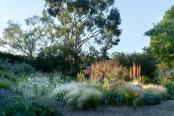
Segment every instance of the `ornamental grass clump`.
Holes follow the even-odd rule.
[[[134,85],[128,84],[126,84],[124,90],[125,97],[126,103],[127,105],[135,107],[133,108],[136,109],[136,106],[141,103],[143,98],[144,92],[144,90],[140,87]]]
[[[102,95],[101,92],[94,88],[92,88],[83,84],[75,82],[70,82],[72,83],[63,84],[56,87],[52,92],[50,96],[51,99],[55,99],[59,101],[64,99],[67,98],[65,104],[66,102],[66,106],[70,109],[79,109],[79,110],[83,109],[87,109],[91,108],[92,110],[96,110],[98,108],[100,101]],[[62,99],[60,99],[60,95],[62,95]]]
[[[48,78],[44,77],[38,77],[30,78],[30,77],[28,78],[18,82],[16,86],[16,90],[22,92],[25,98],[34,98],[39,97],[43,95],[45,95],[50,92],[53,88],[51,83],[50,83]]]

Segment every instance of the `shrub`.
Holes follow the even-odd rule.
[[[151,90],[146,89],[144,95],[144,100],[145,104],[149,105],[153,105],[158,104],[162,101],[162,96],[158,94]]]
[[[2,79],[0,79],[0,89],[5,89],[6,90],[11,88],[11,84],[12,84],[10,81]]]
[[[10,61],[7,59],[0,59],[0,70],[6,71],[10,71],[11,70],[12,64],[8,62]]]
[[[167,88],[167,92],[171,95],[174,95],[174,81],[172,81],[172,77],[170,76],[165,76],[167,77],[160,78],[160,79],[159,83],[163,85]],[[164,75],[163,74],[163,76],[164,76]]]
[[[31,77],[28,78],[23,80],[17,83],[16,89],[19,91],[21,91],[25,97],[26,98],[33,98],[38,97],[44,95],[48,93],[52,90],[53,87],[49,81],[49,79],[45,77],[39,77],[29,78]]]
[[[121,66],[117,60],[104,60],[106,61],[101,61],[95,64],[92,64],[91,74],[91,78],[94,79],[95,79],[95,78],[99,80],[99,79],[103,78],[101,79],[107,78],[107,79],[116,81],[119,80],[123,80],[127,78],[128,76],[128,70],[125,66],[124,68],[122,65]]]
[[[13,82],[16,82],[17,78],[17,77],[12,74],[8,72],[2,71],[0,69],[0,78],[4,78],[9,80]]]
[[[3,104],[1,103],[3,99],[3,102],[5,102],[8,100],[4,98],[9,98],[11,95],[11,91],[9,90],[0,89],[0,104]],[[2,100],[1,101],[1,99],[2,99]],[[4,101],[4,100],[5,100],[6,101]]]
[[[0,115],[3,116],[12,116],[10,115],[18,116],[16,115],[22,116],[26,115],[27,116],[62,116],[62,114],[56,111],[51,111],[46,108],[43,106],[41,106],[36,103],[33,103],[29,106],[27,106],[22,104],[4,105],[0,105]]]
[[[24,75],[24,76],[29,75],[36,72],[34,68],[29,64],[22,63],[20,64],[14,64],[13,69],[12,69],[14,74],[21,76]]]

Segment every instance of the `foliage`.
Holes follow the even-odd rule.
[[[3,116],[7,116],[5,115],[10,116],[8,115],[18,116],[18,115],[22,116],[26,115],[24,116],[37,116],[35,115],[42,116],[48,116],[46,115],[55,116],[62,116],[62,114],[56,111],[50,111],[43,106],[40,106],[40,105],[36,103],[32,103],[31,106],[27,106],[23,104],[3,105],[0,104],[1,108],[0,106],[0,115]]]
[[[65,75],[72,75],[71,73],[71,69],[74,67],[76,69],[75,73],[79,71],[80,69],[81,60],[79,56],[76,54],[74,52],[66,43],[58,44],[51,47],[47,47],[39,53],[39,54],[36,60],[37,66],[36,64],[37,69],[41,70],[45,72],[53,72],[54,70],[58,70],[58,71],[63,73]],[[75,61],[77,62],[73,62],[73,59],[77,60]]]
[[[8,88],[8,90],[2,89],[0,89],[0,104],[7,104],[8,100],[8,98],[12,97],[11,96],[11,92]]]
[[[174,56],[173,52],[174,48],[174,35],[173,31],[174,21],[174,14],[173,16],[174,10],[174,6],[172,6],[165,14],[162,20],[158,23],[151,29],[145,33],[145,35],[150,37],[150,46],[148,50],[149,54],[151,54],[164,64],[170,68],[174,67]]]
[[[12,65],[9,61],[8,59],[0,59],[0,70],[6,71],[10,71],[12,66]]]
[[[85,80],[85,78],[82,72],[81,72],[77,74],[77,80],[81,82],[84,82]]]
[[[20,55],[15,55],[11,53],[3,52],[0,51],[0,58],[4,60],[7,60],[8,58],[8,62],[12,64],[17,63],[17,62],[20,63],[24,62],[33,66],[34,66],[35,63],[35,59],[32,59],[26,56]]]
[[[141,75],[144,75],[150,77],[148,78],[152,78],[155,77],[156,73],[155,75],[156,69],[156,63],[157,63],[155,58],[150,55],[148,55],[145,53],[135,53],[127,54],[129,53],[125,54],[125,53],[114,52],[112,55],[113,59],[115,59],[119,61],[121,65],[128,67],[126,68],[132,67],[134,61],[136,65],[137,64],[140,64],[141,66]]]
[[[4,79],[0,79],[0,89],[6,89],[4,90],[11,89],[11,84],[13,83],[9,81]]]
[[[167,88],[167,92],[171,95],[173,96],[174,94],[174,81],[171,79],[173,79],[172,75],[160,75],[159,79],[159,83]]]
[[[159,104],[162,100],[162,95],[158,94],[155,92],[151,90],[147,89],[145,89],[144,98],[144,100],[145,104],[150,105],[154,105]]]
[[[20,52],[24,55],[31,57],[29,58],[33,58],[33,56],[37,54],[40,49],[45,47],[48,43],[52,43],[54,42],[53,37],[54,39],[54,34],[52,33],[53,25],[54,27],[53,20],[48,17],[45,15],[42,17],[34,16],[25,20],[26,28],[23,30],[20,25],[20,24],[13,22],[15,21],[9,20],[8,22],[8,26],[9,27],[5,28],[3,35],[4,38],[2,39],[3,43],[3,45],[5,48],[9,48],[5,45],[8,45],[15,50],[19,50],[17,51]],[[10,52],[14,53],[16,52],[9,49],[8,49]]]
[[[20,91],[24,94],[23,95],[26,99],[31,98],[39,97],[47,94],[50,92],[51,92],[51,91],[53,87],[51,83],[50,83],[48,78],[44,77],[36,77],[32,78],[31,77],[24,79],[18,82],[16,86],[17,87],[13,87],[18,91]]]
[[[9,72],[1,71],[0,69],[0,78],[4,78],[9,80],[13,82],[16,82],[17,81],[17,77],[12,74]]]
[[[29,75],[36,72],[34,68],[29,64],[23,63],[21,63],[17,64],[19,63],[15,64],[14,65],[12,69],[13,73],[16,75],[20,76],[24,76]]]
[[[70,0],[64,1],[45,0],[46,5],[44,6],[47,10],[44,9],[44,13],[46,14],[46,11],[50,14],[51,15],[55,17],[60,21],[60,25],[58,26],[57,27],[57,36],[58,38],[62,38],[69,41],[69,43],[74,42],[73,46],[75,53],[80,52],[81,48],[84,43],[89,42],[90,39],[94,39],[96,43],[101,45],[104,44],[104,49],[108,49],[112,47],[113,45],[117,45],[119,41],[118,37],[121,33],[121,29],[118,29],[118,25],[121,23],[119,11],[115,8],[110,9],[114,4],[114,0],[106,0],[108,1],[102,0],[98,1],[90,0],[80,0],[74,1]]]
[[[106,79],[101,83],[103,85],[100,85],[101,87],[98,86],[104,94],[104,96],[102,100],[102,103],[105,105],[116,105],[114,106],[122,105],[125,101],[124,91],[123,90],[125,82],[123,81],[119,81],[115,82],[111,80],[112,81],[110,81]]]

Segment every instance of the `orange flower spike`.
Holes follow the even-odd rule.
[[[133,74],[132,67],[130,67],[130,79],[131,79]]]

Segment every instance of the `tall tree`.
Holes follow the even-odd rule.
[[[172,6],[165,14],[162,20],[163,21],[161,21],[155,25],[154,26],[154,27],[145,33],[145,35],[150,37],[151,41],[150,42],[150,46],[148,50],[148,52],[155,56],[158,59],[164,64],[171,68],[174,67],[174,6]]]
[[[111,7],[115,4],[114,3],[115,0],[45,0],[45,8],[48,10],[44,10],[44,14],[46,11],[51,15],[57,18],[60,23],[60,25],[56,28],[58,29],[57,33],[58,37],[61,37],[70,41],[74,41],[74,45],[73,47],[75,52],[78,53],[83,45],[85,43],[92,39],[98,44],[103,45],[104,49],[107,46],[108,49],[112,47],[113,45],[117,45],[120,40],[118,38],[121,33],[121,29],[118,29],[118,25],[120,25],[121,21],[119,12],[115,7]]]
[[[53,32],[54,32],[53,30],[54,24],[53,19],[50,18],[45,15],[44,17],[33,16],[32,18],[29,18],[25,20],[25,23],[26,25],[24,29],[21,28],[21,25],[11,20],[8,21],[8,27],[4,29],[3,35],[3,39],[1,39],[1,44],[3,44],[3,46],[9,49],[14,49],[14,53],[16,49],[19,53],[19,51],[24,55],[26,55],[32,58],[33,56],[34,55],[38,53],[40,49],[44,47],[49,44],[50,45],[54,43],[55,42],[54,37],[55,36]]]

